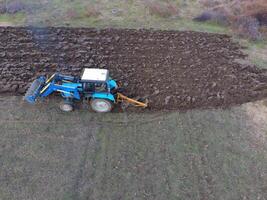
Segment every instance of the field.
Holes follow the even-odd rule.
[[[97,200],[101,199],[116,200],[142,200],[179,200],[267,200],[267,100],[266,41],[249,41],[232,35],[232,31],[227,27],[214,22],[202,23],[193,22],[192,18],[201,12],[204,8],[200,1],[144,1],[108,1],[104,0],[96,1],[72,0],[41,1],[21,0],[10,8],[22,10],[13,14],[0,14],[0,36],[0,200],[26,200],[30,199],[43,200]],[[144,110],[130,107],[125,110],[117,109],[107,114],[90,113],[88,104],[79,104],[73,113],[64,113],[57,108],[61,99],[56,95],[32,106],[23,101],[22,97],[31,82],[39,75],[61,72],[66,74],[79,75],[83,67],[97,67],[109,69],[113,78],[122,82],[128,96],[148,99],[150,108]],[[12,1],[1,1],[7,3]]]
[[[2,48],[0,67],[0,75],[1,81],[0,92],[24,93],[36,76],[43,74],[48,75],[58,72],[79,76],[84,67],[92,67],[109,68],[112,77],[124,84],[126,94],[135,97],[149,98],[150,110],[186,110],[196,108],[225,107],[264,98],[267,96],[266,84],[267,80],[266,70],[259,69],[252,65],[239,64],[237,59],[241,60],[247,56],[241,51],[241,47],[227,35],[190,32],[137,30],[129,29],[101,29],[103,30],[80,28],[14,28],[0,28]],[[20,48],[19,52],[16,47]]]
[[[67,114],[61,113],[58,109],[55,100],[50,100],[34,107],[25,104],[20,97],[1,97],[0,101],[1,113],[0,119],[1,129],[1,169],[0,176],[1,185],[0,194],[2,200],[17,199],[115,199],[216,199],[257,199],[262,200],[266,199],[267,175],[267,160],[266,131],[266,123],[261,121],[267,115],[267,107],[258,107],[254,104],[246,104],[240,107],[234,107],[228,110],[221,110],[189,111],[185,113],[156,113],[152,114],[116,113],[101,115],[90,113],[86,109]]]

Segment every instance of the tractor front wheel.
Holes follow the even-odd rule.
[[[96,99],[92,99],[90,102],[91,107],[93,111],[101,113],[109,112],[111,111],[113,107],[113,103],[110,101],[105,99],[101,99],[95,98]]]
[[[60,104],[60,109],[65,112],[69,112],[73,111],[73,105],[69,103],[63,102]]]

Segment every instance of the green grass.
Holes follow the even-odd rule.
[[[267,59],[257,58],[254,57],[255,58],[251,57],[253,58],[250,58],[251,63],[261,68],[266,69],[267,69]]]
[[[203,32],[218,33],[225,33],[223,34],[229,33],[229,31],[227,27],[223,26],[220,25],[215,23],[209,22],[204,23],[196,22],[189,20],[185,20],[181,23],[185,28],[185,30],[190,30]],[[179,27],[179,25],[176,26]]]
[[[103,1],[105,0],[98,1],[92,0],[88,1],[80,0],[76,1],[60,0],[55,1],[51,1],[45,4],[39,9],[31,14],[18,14],[14,16],[10,15],[3,15],[0,17],[2,22],[8,22],[20,25],[54,26],[63,26],[61,25],[76,27],[80,26],[87,27],[106,28],[104,27],[125,28],[148,28],[168,30],[170,29],[175,30],[191,30],[204,32],[221,33],[228,33],[227,27],[223,27],[213,23],[197,23],[192,21],[191,18],[198,9],[199,5],[193,1],[186,4],[179,0],[174,1],[180,10],[180,17],[176,18],[164,18],[150,13],[148,9],[142,1],[131,1],[123,2],[118,0],[112,1]],[[101,12],[101,15],[96,17],[87,17],[85,7],[93,5]],[[69,19],[66,14],[70,9],[76,12],[78,16]],[[113,14],[111,11],[115,9],[120,10],[120,14]],[[32,1],[24,0],[25,3],[32,3]]]
[[[247,48],[243,51],[247,54],[248,54],[248,61],[257,66],[264,69],[267,69],[267,40],[265,39],[258,41],[249,41],[244,39],[236,38],[234,39],[242,45],[243,46]]]
[[[20,25],[25,23],[26,15],[25,13],[18,13],[13,15],[11,14],[4,14],[0,15],[0,23],[11,23],[9,24],[13,25],[11,24]]]
[[[112,200],[123,199],[169,200],[184,199],[216,199],[220,200],[245,199],[243,198],[264,200],[266,193],[267,148],[265,142],[256,137],[259,133],[249,119],[244,107],[224,110],[189,111],[185,113],[159,113],[149,114],[119,113],[99,114],[91,113],[86,110],[77,110],[72,113],[61,113],[57,107],[58,100],[52,100],[32,107],[21,102],[20,97],[2,97],[0,102],[1,114],[0,112],[1,138],[0,145],[1,155],[0,159],[1,167],[0,177],[5,177],[2,182],[0,191],[1,199],[71,199],[108,199]]]
[[[53,26],[62,26],[62,24],[67,25],[73,27],[85,27],[108,28],[133,28],[137,29],[142,28],[150,29],[148,28],[163,30],[187,30],[203,32],[216,33],[222,33],[226,34],[230,31],[225,27],[212,23],[200,23],[185,19],[172,19],[152,18],[145,21],[141,21],[137,19],[125,19],[121,17],[113,18],[107,20],[103,20],[98,18],[93,18],[81,17],[75,19],[62,21],[57,23],[56,21]]]
[[[245,39],[235,38],[241,45],[246,47],[250,49],[256,48],[259,49],[265,49],[267,44],[267,40],[262,39],[264,40],[254,41],[247,40]]]

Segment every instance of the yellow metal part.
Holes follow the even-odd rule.
[[[117,102],[127,102],[135,106],[140,107],[146,108],[148,106],[148,102],[147,101],[144,103],[128,97],[120,93],[117,93]]]
[[[54,74],[48,79],[47,79],[45,84],[48,84],[55,76],[55,74]]]
[[[50,78],[47,79],[45,83],[47,85],[41,90],[40,94],[42,94],[49,86],[51,81],[55,76],[57,74],[53,74]]]
[[[50,83],[48,84],[41,90],[40,94],[41,94],[49,87]]]

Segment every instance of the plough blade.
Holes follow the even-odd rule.
[[[141,107],[145,108],[148,107],[148,101],[146,100],[145,102],[141,102],[134,99],[128,97],[120,93],[117,93],[117,102],[126,102],[137,107]]]

